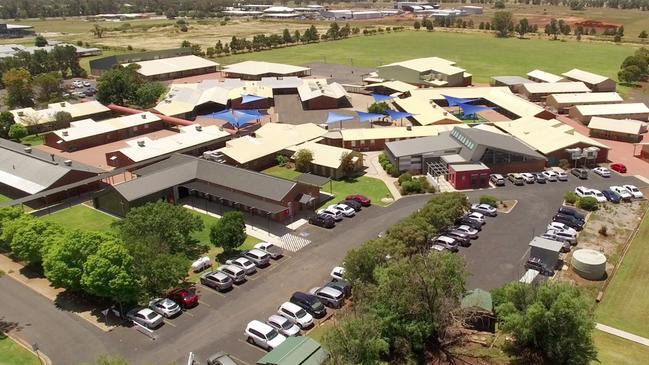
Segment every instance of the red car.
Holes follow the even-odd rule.
[[[371,200],[368,198],[362,195],[358,194],[354,195],[349,195],[344,199],[347,200],[353,200],[361,204],[362,206],[367,207],[371,205]]]
[[[176,289],[169,293],[168,298],[179,304],[182,308],[187,309],[192,308],[198,305],[198,296],[194,287],[184,288]]]
[[[626,173],[627,171],[627,169],[625,165],[621,163],[614,163],[610,165],[610,169],[620,173]]]

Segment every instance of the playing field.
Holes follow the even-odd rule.
[[[649,357],[649,347],[641,345],[631,341],[596,330],[593,332],[593,337],[598,353],[598,358],[599,362],[593,362],[593,364],[610,365],[624,364],[625,365],[642,365],[646,364]]]

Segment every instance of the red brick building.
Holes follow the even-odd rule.
[[[454,188],[459,190],[468,189],[474,189],[485,188],[489,186],[489,179],[491,171],[487,166],[481,163],[475,164],[452,164],[448,166],[448,172],[447,181],[452,184]]]

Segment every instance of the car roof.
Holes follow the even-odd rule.
[[[325,292],[336,296],[340,294],[342,294],[340,290],[327,286],[325,286],[318,289],[319,292]]]
[[[254,329],[262,332],[265,333],[272,331],[273,329],[272,327],[258,320],[254,320],[250,322],[249,322],[247,326],[247,328],[254,328]]]
[[[281,324],[287,321],[288,321],[288,319],[282,316],[276,314],[272,314],[274,315],[269,316],[268,320],[271,321],[277,322],[277,323]]]
[[[294,303],[287,301],[288,302],[284,302],[280,307],[285,308],[290,311],[292,312],[296,312],[302,309],[302,308]]]
[[[154,312],[150,309],[148,308],[144,308],[138,311],[138,313],[145,315],[147,315],[152,313]]]
[[[246,252],[261,256],[267,255],[267,252],[261,250],[256,248],[254,248]]]
[[[230,265],[226,264],[227,265],[222,265],[217,268],[217,271],[222,270],[227,268],[228,269],[235,272],[243,271],[243,269],[239,267],[234,265]]]

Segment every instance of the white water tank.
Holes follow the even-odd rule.
[[[583,278],[589,280],[600,280],[604,278],[606,271],[606,262],[607,260],[604,254],[595,250],[589,249],[579,249],[572,254],[571,265],[576,273]]]

